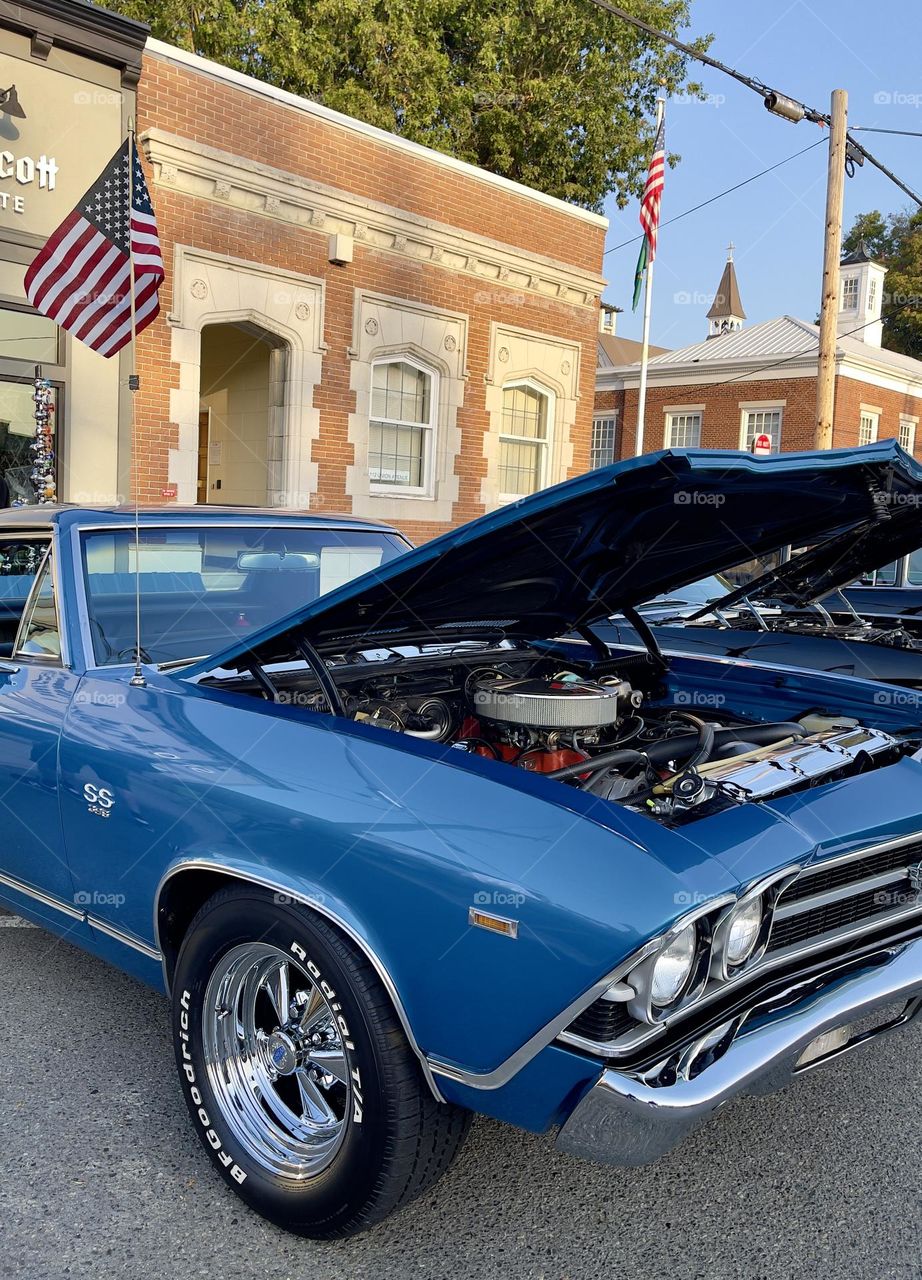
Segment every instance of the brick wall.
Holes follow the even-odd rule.
[[[579,407],[573,430],[574,455],[571,474],[587,469],[594,386],[598,314],[594,306],[577,307],[421,262],[415,262],[355,242],[353,263],[337,268],[328,262],[328,233],[275,220],[158,186],[152,190],[166,265],[161,314],[138,341],[142,388],[136,409],[140,446],[139,494],[144,502],[161,503],[167,482],[168,450],[177,447],[177,427],[170,423],[170,389],[178,385],[177,368],[170,359],[173,245],[180,244],[326,280],[323,371],[313,399],[320,412],[320,435],[313,454],[319,462],[318,492],[311,497],[312,509],[349,512],[345,468],[355,461],[347,435],[348,414],[357,410],[349,384],[355,290],[365,289],[466,314],[469,318],[467,365],[469,375],[458,419],[463,441],[456,467],[460,484],[452,525],[482,514],[483,434],[487,427],[484,395],[492,320],[581,343]],[[156,127],[362,196],[560,261],[565,248],[569,266],[601,272],[604,228],[420,157],[412,156],[156,56],[147,56],[139,89],[139,131]],[[418,542],[443,531],[448,525],[403,521],[402,528]]]
[[[740,447],[742,404],[757,401],[785,401],[782,431],[782,447],[785,451],[808,450],[814,448],[816,411],[816,382],[814,377],[726,383],[722,385],[700,384],[666,387],[647,387],[645,447],[648,452],[664,447],[665,406],[704,405],[701,445],[708,448],[735,449]],[[836,380],[833,447],[854,447],[858,442],[858,426],[862,404],[880,410],[879,439],[898,438],[900,413],[922,417],[922,401],[909,395],[839,376]],[[595,413],[619,410],[618,457],[632,456],[635,448],[638,392],[634,389],[598,391],[595,396]],[[917,431],[917,455],[922,457],[922,431]]]

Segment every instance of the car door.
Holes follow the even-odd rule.
[[[71,668],[59,616],[55,557],[51,535],[6,537],[0,532],[0,581],[8,589],[0,591],[0,770],[0,892],[14,907],[21,906],[59,926],[83,916],[65,858],[58,795],[58,748],[64,716],[79,681]],[[1,572],[10,566],[17,572]]]

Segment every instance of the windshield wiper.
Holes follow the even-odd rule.
[[[157,670],[161,672],[173,670],[205,660],[208,656],[207,654],[198,656],[176,659],[157,665]]]

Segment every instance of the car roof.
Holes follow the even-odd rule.
[[[380,522],[338,513],[301,512],[276,508],[217,506],[184,506],[171,505],[160,507],[141,507],[138,514],[140,524],[162,523],[245,524],[294,524],[322,529],[327,528],[369,530],[398,533],[393,526]],[[39,504],[0,509],[0,528],[27,529],[44,529],[56,525],[62,529],[85,525],[105,525],[122,526],[135,523],[135,508],[128,504],[89,506],[74,504]]]

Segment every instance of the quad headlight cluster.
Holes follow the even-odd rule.
[[[638,963],[622,977],[623,989],[631,1013],[643,1023],[658,1023],[708,992],[745,973],[760,961],[767,947],[775,904],[785,886],[796,876],[800,867],[789,867],[749,887],[741,896],[727,895],[709,901],[681,918],[654,943],[648,944],[637,957]]]

